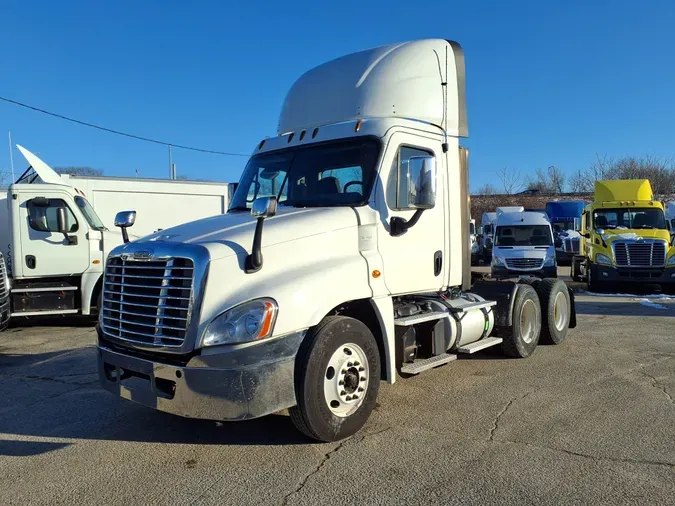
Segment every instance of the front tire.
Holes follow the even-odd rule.
[[[595,279],[597,277],[594,273],[593,264],[587,262],[586,270],[587,282],[587,290],[592,293],[602,293],[605,287],[603,283]]]
[[[305,339],[296,358],[295,383],[297,406],[289,409],[291,419],[297,429],[312,439],[325,442],[339,441],[358,432],[365,424],[376,404],[380,378],[380,356],[376,340],[365,324],[353,318],[341,316],[328,316]]]
[[[513,305],[512,324],[505,336],[502,343],[502,349],[505,354],[512,357],[525,358],[531,355],[534,351],[539,341],[541,330],[541,312],[540,301],[536,291],[533,287],[527,284],[523,284],[518,287]]]
[[[547,278],[543,280],[534,287],[540,299],[542,315],[542,325],[540,341],[546,344],[561,344],[565,339],[569,326],[571,314],[571,303],[569,294],[566,284],[560,280]]]

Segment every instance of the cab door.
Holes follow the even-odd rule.
[[[445,218],[446,197],[444,192],[446,163],[440,142],[436,139],[396,132],[390,137],[382,163],[376,196],[376,206],[380,214],[380,220],[383,226],[378,229],[378,249],[383,261],[383,279],[391,294],[400,294],[439,290],[446,284],[447,254],[447,236]],[[417,223],[400,236],[391,235],[392,218],[397,217],[410,221],[415,213],[407,201],[409,181],[405,177],[410,158],[434,156],[437,174],[435,184],[436,194],[434,207],[423,211]]]
[[[18,193],[15,221],[20,230],[21,257],[13,260],[22,263],[23,277],[41,277],[79,275],[87,269],[89,262],[89,245],[87,240],[88,226],[74,204],[70,195],[64,192],[52,192],[40,196]],[[60,208],[64,210],[67,234],[59,233],[58,216]]]

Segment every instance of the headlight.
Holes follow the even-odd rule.
[[[266,338],[272,335],[277,312],[277,303],[271,299],[257,299],[232,308],[216,317],[209,325],[202,339],[202,346],[208,346],[243,343]]]
[[[674,255],[670,257],[667,262],[667,265],[675,265],[675,255]]]
[[[611,259],[607,256],[603,254],[597,254],[596,257],[596,263],[603,265],[612,265],[612,263]]]
[[[545,267],[550,267],[555,265],[555,257],[548,257],[550,258],[546,258],[543,265]]]
[[[504,261],[499,257],[493,254],[492,258],[492,262],[491,262],[493,266],[502,266],[504,265]]]

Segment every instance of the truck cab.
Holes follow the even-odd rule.
[[[555,201],[546,203],[546,213],[553,229],[554,238],[556,247],[556,258],[559,265],[565,264],[570,265],[574,256],[579,254],[581,238],[581,217],[586,204],[582,201]]]
[[[670,291],[675,285],[675,254],[663,204],[654,199],[649,180],[636,180],[596,181],[595,186],[594,202],[586,207],[582,219],[582,242],[581,255],[575,258],[572,267],[573,277],[578,280],[586,278],[589,291],[600,291],[615,283],[658,284]]]
[[[97,356],[101,386],[117,396],[181,416],[218,420],[244,420],[288,409],[291,422],[304,434],[318,441],[336,441],[361,430],[374,408],[381,379],[394,384],[398,378],[435,371],[437,367],[489,346],[500,346],[508,356],[530,357],[540,340],[560,343],[575,324],[573,296],[560,280],[544,280],[536,287],[514,281],[478,281],[472,285],[469,242],[468,152],[459,141],[468,135],[464,83],[464,52],[456,42],[432,38],[375,48],[334,59],[306,72],[291,87],[282,106],[277,136],[259,141],[245,167],[228,213],[174,227],[116,248],[108,258],[104,286],[113,296],[105,301],[99,318]],[[548,320],[554,305],[560,318]]]
[[[31,166],[18,181],[10,186],[7,193],[7,215],[9,236],[2,242],[8,245],[8,272],[11,284],[10,299],[12,317],[72,314],[91,315],[100,304],[104,263],[111,250],[123,242],[120,232],[106,228],[85,196],[75,188],[69,185],[52,169],[35,155],[21,146],[17,146]]]
[[[548,278],[557,278],[557,269],[552,229],[551,225],[545,215],[539,212],[500,212],[497,219],[491,271],[493,277],[503,277],[527,275]]]

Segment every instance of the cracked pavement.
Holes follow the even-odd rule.
[[[675,487],[675,301],[658,301],[665,309],[650,308],[630,299],[577,295],[579,325],[561,346],[540,346],[529,360],[506,359],[496,350],[488,350],[390,386],[382,383],[378,406],[362,433],[336,444],[313,444],[295,432],[285,413],[247,422],[219,423],[178,418],[126,402],[98,389],[93,328],[83,325],[14,328],[0,334],[0,504],[198,504],[202,505],[437,504],[515,505],[532,504],[672,504]]]

